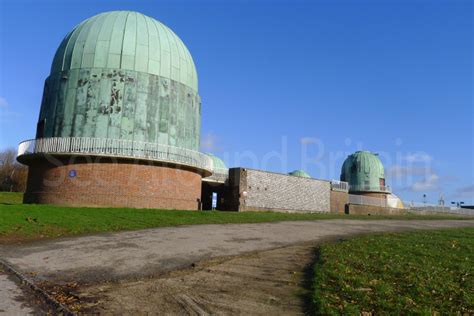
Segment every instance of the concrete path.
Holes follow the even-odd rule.
[[[9,276],[0,270],[0,314],[9,315],[31,315],[35,313],[35,311],[27,301],[28,301],[19,285]]]
[[[204,259],[241,254],[247,252],[260,251],[310,241],[321,241],[325,239],[363,233],[408,230],[474,226],[474,221],[434,220],[323,220],[319,221],[308,221],[250,224],[202,225],[150,229],[144,230],[96,235],[39,242],[21,246],[5,246],[0,249],[0,257],[11,264],[20,271],[39,281],[44,280],[51,282],[94,282],[156,275],[180,268],[188,267],[193,263]]]

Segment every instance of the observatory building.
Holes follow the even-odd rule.
[[[45,203],[84,206],[112,206],[146,208],[189,209],[194,210],[200,207],[202,177],[211,175],[213,170],[213,159],[209,156],[199,152],[201,120],[201,102],[198,92],[198,78],[191,54],[177,35],[159,21],[139,13],[126,11],[116,11],[99,14],[78,24],[61,42],[53,59],[50,76],[46,79],[35,139],[20,143],[18,160],[30,167],[24,203]]]
[[[137,12],[113,11],[94,16],[77,25],[60,43],[53,60],[50,74],[45,82],[35,139],[20,142],[17,160],[29,166],[25,203],[41,203],[74,206],[95,206],[191,210],[212,209],[235,211],[329,212],[356,214],[394,212],[386,207],[404,207],[394,196],[386,197],[391,192],[385,184],[384,168],[376,154],[360,150],[347,157],[342,167],[340,181],[315,179],[301,169],[285,174],[240,167],[228,168],[222,159],[214,155],[199,152],[201,124],[201,101],[198,91],[198,79],[193,60],[187,48],[174,32],[158,21]],[[369,198],[377,200],[371,211],[357,204]]]
[[[384,168],[377,154],[366,151],[357,151],[347,157],[342,166],[340,180],[349,183],[349,193],[352,194],[362,195],[372,197],[384,198],[385,200],[387,194],[390,194],[390,189],[385,184],[385,177]]]

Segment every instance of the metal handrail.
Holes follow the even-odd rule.
[[[348,182],[333,180],[331,182],[331,190],[335,191],[348,192],[349,188],[349,186]]]
[[[372,197],[360,195],[356,195],[350,194],[348,196],[348,200],[349,204],[368,205],[386,207],[387,205],[387,200],[384,198],[376,197]]]
[[[349,191],[355,192],[357,191],[364,192],[368,192],[372,191],[375,192],[380,192],[391,193],[391,188],[388,186],[376,186],[358,185],[350,185],[349,187]]]
[[[170,162],[176,164],[190,166],[209,171],[213,171],[213,160],[207,155],[193,150],[161,144],[128,140],[80,137],[54,137],[50,138],[34,139],[24,141],[19,144],[18,151],[18,157],[35,154],[71,154],[92,155],[142,159],[155,161]]]

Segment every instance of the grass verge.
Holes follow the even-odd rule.
[[[5,204],[21,204],[23,199],[23,193],[19,192],[0,192],[0,203]]]
[[[114,231],[142,229],[156,227],[202,224],[253,223],[299,220],[352,219],[461,219],[455,216],[417,216],[413,215],[399,216],[361,216],[338,214],[316,213],[308,214],[265,212],[231,212],[209,211],[199,212],[172,210],[114,208],[89,208],[67,207],[48,205],[21,204],[21,197],[17,194],[10,195],[3,193],[0,197],[0,243],[7,243],[46,238],[87,234]]]
[[[318,259],[314,269],[313,290],[313,301],[316,314],[329,315],[389,315],[412,314],[431,315],[474,314],[474,228],[462,228],[423,232],[395,233],[364,236],[341,242],[322,245],[319,249]]]

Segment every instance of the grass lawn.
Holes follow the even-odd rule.
[[[316,314],[331,315],[401,315],[411,314],[418,315],[474,315],[474,228],[440,230],[425,232],[395,233],[364,236],[336,243],[329,243],[321,246],[318,253],[318,259],[314,269],[313,290],[313,301]]]
[[[354,219],[459,219],[459,217],[423,216],[408,215],[404,216],[350,216],[342,214],[326,214],[322,213],[304,214],[265,212],[230,212],[208,211],[197,212],[189,211],[141,209],[113,208],[78,208],[47,205],[21,204],[21,194],[0,193],[0,243],[64,236],[114,231],[141,229],[155,227],[200,224],[249,223],[269,222],[294,220]]]
[[[15,192],[0,192],[0,203],[5,204],[21,204],[23,199],[23,193]]]

